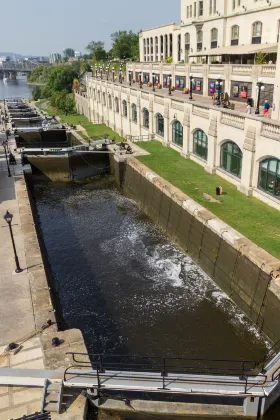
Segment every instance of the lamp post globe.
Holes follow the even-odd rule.
[[[23,271],[20,266],[18,258],[15,244],[14,239],[11,223],[12,223],[13,215],[7,210],[4,216],[3,217],[4,219],[8,225],[10,233],[13,248],[16,267],[15,271],[16,273],[20,273]]]

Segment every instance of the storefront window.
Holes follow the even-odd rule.
[[[184,76],[175,76],[175,89],[179,90],[183,90],[186,86],[186,77]]]
[[[150,81],[150,77],[149,73],[143,73],[143,83],[148,83]]]
[[[169,75],[163,75],[163,87],[168,88],[169,86]]]
[[[232,81],[231,84],[231,92],[230,97],[234,100],[236,101],[247,102],[248,98],[252,98],[252,83],[239,81]]]
[[[181,147],[183,146],[183,127],[179,121],[175,121],[173,124],[172,131],[172,142],[177,145]]]
[[[240,149],[234,142],[229,141],[225,143],[224,143],[221,148],[221,167],[228,172],[236,176],[237,177],[241,178],[242,164],[242,159],[243,155]]]
[[[193,81],[193,93],[197,94],[201,94],[202,96],[203,92],[203,79],[197,78],[196,77]]]
[[[265,160],[260,163],[259,178],[259,188],[272,195],[279,199],[280,199],[280,160],[275,158],[270,158]]]
[[[218,94],[218,89],[217,80],[215,79],[208,79],[208,96],[212,96],[216,94]],[[223,88],[224,84],[224,80],[222,80],[223,83],[221,87],[221,92],[219,93],[222,93]]]
[[[199,129],[193,133],[193,152],[200,157],[205,160],[207,160],[208,152],[208,140],[207,136],[204,131],[203,131]]]

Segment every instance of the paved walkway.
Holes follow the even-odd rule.
[[[183,94],[183,92],[179,90],[173,91],[170,97],[168,88],[162,88],[160,89],[156,88],[155,93],[157,95],[179,99],[183,101],[185,100],[189,100],[189,94]],[[208,105],[214,105],[211,97],[201,95],[193,93],[193,103],[197,104]],[[235,112],[242,112],[245,114],[247,110],[247,103],[236,101],[229,100],[235,104]],[[141,89],[144,92],[149,93],[153,92],[152,87],[148,87],[147,84],[143,84],[143,88]],[[124,81],[121,85],[117,80],[115,84],[124,86],[129,87],[129,83]],[[132,88],[140,90],[140,87],[138,83],[132,83]],[[255,109],[253,106],[251,114],[255,116]],[[261,116],[263,116],[263,106],[260,107]],[[270,107],[269,118],[271,114],[271,109]],[[224,107],[218,107],[223,108]]]
[[[33,368],[44,368],[43,356],[39,337],[35,336],[24,342],[20,351],[15,355],[4,353],[7,343],[16,342],[34,332],[35,326],[28,274],[26,270],[26,264],[23,239],[20,223],[18,204],[16,199],[15,186],[16,180],[13,175],[20,169],[20,164],[15,167],[11,166],[12,177],[8,177],[6,161],[2,143],[5,138],[5,134],[0,134],[0,257],[0,353],[0,367]],[[0,387],[0,420],[8,420],[40,410],[42,389],[34,388]],[[14,274],[15,264],[13,250],[8,227],[3,217],[7,209],[14,217],[12,223],[16,246],[21,267],[25,270],[19,274]],[[13,149],[14,140],[9,140],[9,146]]]

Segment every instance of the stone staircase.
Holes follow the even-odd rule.
[[[52,412],[61,413],[62,402],[63,392],[63,384],[62,380],[52,380],[46,379],[43,391],[41,411],[42,413],[47,412]]]

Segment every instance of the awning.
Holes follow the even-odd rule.
[[[211,49],[189,54],[189,57],[214,56],[228,55],[253,54],[259,51],[266,53],[278,52],[278,46],[277,42],[272,44],[255,44],[243,45],[231,46],[216,48]]]

